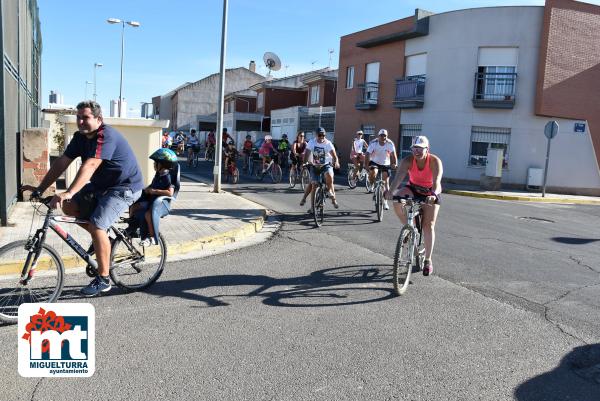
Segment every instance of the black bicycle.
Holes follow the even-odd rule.
[[[54,210],[48,207],[50,198],[40,199],[32,198],[32,204],[37,214],[44,216],[44,224],[26,240],[12,242],[0,248],[0,320],[10,323],[16,322],[18,317],[18,306],[24,303],[55,302],[60,296],[63,288],[65,269],[71,269],[81,266],[75,256],[62,256],[52,247],[45,242],[49,228],[53,231],[87,264],[86,272],[89,277],[96,277],[98,266],[95,260],[93,246],[86,250],[66,231],[56,223],[60,222],[70,224],[83,224],[87,221],[71,217],[54,215]],[[110,276],[114,283],[125,290],[131,291],[144,289],[154,283],[162,274],[167,259],[167,247],[163,236],[159,233],[157,245],[146,247],[135,241],[135,233],[126,228],[113,225],[108,230],[111,245]],[[43,206],[47,207],[47,212],[39,211]],[[126,219],[121,219],[120,223],[125,223]]]
[[[330,163],[320,166],[312,166],[312,168],[317,169],[318,173],[318,179],[313,189],[312,196],[312,212],[314,220],[316,227],[320,227],[324,221],[324,215],[325,201],[329,196],[329,192],[326,185],[324,176],[327,171],[327,167],[332,165]]]
[[[422,211],[421,207],[425,202],[405,197],[394,196],[393,200],[401,203],[407,217],[407,224],[402,227],[395,251],[393,270],[393,288],[397,295],[401,295],[405,293],[410,282],[410,277],[413,270],[419,271],[423,269],[425,254],[422,231]]]
[[[290,188],[295,188],[296,183],[300,182],[301,188],[303,191],[310,182],[310,173],[308,169],[308,163],[304,163],[300,165],[298,164],[293,164],[290,170],[289,177],[289,184]]]

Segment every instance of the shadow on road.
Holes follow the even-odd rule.
[[[596,238],[590,238],[568,237],[552,237],[551,239],[556,242],[572,245],[584,245],[586,244],[595,242],[600,241],[600,239]]]
[[[515,397],[520,401],[538,401],[542,400],[555,401],[563,400],[596,401],[600,400],[600,344],[593,344],[576,347],[562,359],[559,365],[553,370],[533,378],[522,384],[515,390]]]
[[[286,278],[275,278],[263,275],[219,275],[167,281],[159,281],[143,292],[160,297],[176,297],[193,301],[198,301],[203,304],[193,307],[213,307],[230,305],[223,299],[238,297],[260,297],[265,305],[289,307],[319,307],[352,305],[382,301],[396,297],[391,285],[391,265],[353,265],[320,270],[305,276]],[[257,287],[247,293],[235,294],[204,295],[200,292],[206,289],[248,286]],[[82,298],[79,287],[64,288],[61,300]],[[114,287],[107,296],[116,296],[125,295],[124,291]]]

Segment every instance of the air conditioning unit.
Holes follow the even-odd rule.
[[[527,182],[527,189],[531,189],[536,190],[541,188],[543,184],[543,174],[544,170],[541,168],[535,168],[531,167],[528,169]]]

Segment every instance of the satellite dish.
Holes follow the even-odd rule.
[[[265,64],[269,71],[268,76],[271,76],[271,71],[279,71],[282,65],[280,60],[278,56],[275,54],[271,52],[266,52],[263,57],[263,62],[264,60]]]

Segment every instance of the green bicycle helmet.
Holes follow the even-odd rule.
[[[178,160],[176,153],[170,149],[166,148],[161,148],[157,150],[149,157],[152,160],[156,161],[160,161],[177,162]]]

